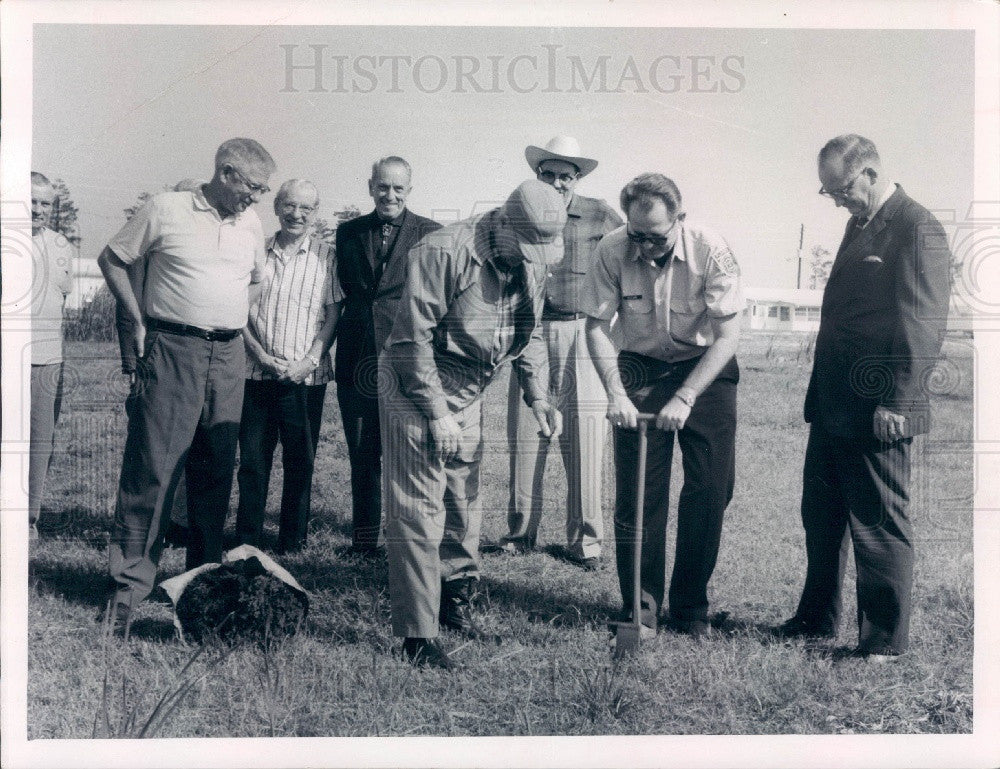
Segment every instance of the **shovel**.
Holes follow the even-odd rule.
[[[613,658],[618,659],[638,652],[641,639],[641,562],[646,464],[648,424],[656,419],[656,414],[639,413],[637,422],[639,434],[636,497],[635,538],[633,545],[633,595],[632,620],[628,622],[613,622],[615,638]]]

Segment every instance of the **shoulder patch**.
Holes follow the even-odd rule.
[[[728,276],[734,277],[740,274],[739,266],[732,252],[726,248],[712,255],[712,260],[720,271]]]

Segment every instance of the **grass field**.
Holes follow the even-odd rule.
[[[933,382],[935,430],[916,455],[912,494],[917,556],[911,653],[881,667],[840,654],[855,643],[852,571],[847,578],[844,628],[832,647],[772,642],[765,629],[792,615],[804,575],[804,544],[798,509],[806,431],[800,412],[811,363],[807,343],[797,336],[746,337],[742,344],[736,487],[710,592],[720,631],[701,641],[662,632],[633,660],[611,665],[606,624],[620,608],[611,542],[606,543],[604,569],[587,574],[545,550],[527,556],[483,555],[484,623],[505,636],[501,647],[445,639],[466,669],[456,674],[415,670],[392,654],[397,645],[389,630],[385,563],[364,561],[348,554],[350,508],[349,473],[334,389],[329,389],[314,485],[312,528],[308,548],[282,562],[313,596],[307,630],[268,651],[241,647],[225,657],[208,648],[180,675],[195,650],[175,641],[169,606],[162,594],[140,607],[129,644],[105,643],[95,617],[105,596],[106,542],[124,435],[123,391],[113,344],[68,344],[67,391],[41,528],[30,554],[28,720],[29,738],[136,736],[148,721],[148,736],[270,736],[967,733],[972,729],[973,583],[972,500],[972,340],[948,339],[942,377]],[[484,539],[497,539],[506,528],[505,374],[487,396],[487,456],[483,463]],[[560,462],[553,453],[542,543],[562,545],[565,483]],[[186,683],[191,683],[166,716],[149,719],[159,698]],[[160,566],[164,578],[183,569],[183,552],[167,550]],[[605,490],[605,532],[611,535],[612,483]],[[273,537],[279,484],[272,481],[270,533]]]

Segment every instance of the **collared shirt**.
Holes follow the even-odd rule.
[[[305,237],[293,253],[291,247],[282,250],[275,235],[268,239],[262,278],[262,288],[258,304],[252,309],[249,321],[250,329],[267,354],[289,361],[297,361],[305,357],[326,320],[330,305],[343,300],[336,274],[336,267],[332,249],[319,238]],[[319,365],[303,382],[308,385],[324,384],[333,377],[329,354],[323,354]],[[274,379],[273,375],[265,371],[252,356],[247,355],[247,378],[257,380]]]
[[[896,183],[889,182],[872,213],[871,216],[866,219],[857,218],[857,226],[863,229],[871,222],[889,199],[895,192],[897,187]]]
[[[684,222],[670,261],[660,268],[651,260],[643,259],[639,247],[628,240],[625,226],[604,237],[598,247],[595,263],[584,285],[582,304],[584,312],[594,318],[611,320],[617,312],[624,338],[623,349],[671,362],[688,359],[701,354],[715,342],[711,319],[730,316],[744,309],[738,265],[726,241],[712,231]]]
[[[151,318],[212,329],[239,329],[246,325],[248,312],[248,289],[251,282],[258,282],[264,257],[264,238],[260,220],[252,209],[224,218],[212,207],[200,189],[195,192],[165,192],[156,195],[134,215],[108,245],[124,263],[129,264],[144,256],[147,262],[144,302],[145,313]]]
[[[623,224],[621,217],[603,201],[574,194],[567,209],[567,222],[563,231],[564,257],[560,262],[548,266],[544,318],[556,319],[582,312],[580,300],[583,282],[593,262],[596,248],[602,237]]]
[[[31,365],[42,365],[62,362],[62,330],[65,299],[72,289],[71,266],[77,252],[72,244],[61,234],[44,227],[38,234],[32,236],[33,266],[34,270],[31,307],[31,324],[32,334]]]
[[[428,234],[411,252],[407,277],[396,318],[383,353],[397,375],[400,390],[430,420],[461,411],[476,401],[499,367],[512,359],[529,404],[545,396],[539,378],[546,361],[539,329],[543,300],[545,266],[526,262],[507,270],[499,261],[492,237],[499,225],[499,208]]]

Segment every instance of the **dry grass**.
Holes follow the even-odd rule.
[[[313,596],[306,632],[264,651],[245,646],[224,657],[209,650],[181,672],[195,651],[175,641],[166,600],[146,602],[133,626],[130,643],[105,647],[96,615],[104,598],[105,544],[125,425],[113,345],[70,344],[74,362],[39,542],[32,546],[29,610],[28,728],[30,738],[88,737],[97,734],[135,735],[165,696],[174,710],[154,722],[156,736],[569,735],[592,734],[969,733],[972,726],[972,350],[968,341],[950,340],[945,351],[960,373],[955,386],[935,399],[936,430],[916,463],[913,496],[918,558],[911,653],[891,666],[874,666],[826,650],[772,642],[764,631],[793,612],[804,573],[803,536],[797,510],[806,430],[800,415],[812,348],[801,337],[755,336],[743,343],[736,497],[729,509],[712,590],[713,609],[728,613],[715,637],[699,641],[662,633],[637,658],[612,667],[608,652],[606,623],[620,606],[610,544],[606,545],[604,570],[587,574],[544,551],[521,557],[483,556],[486,622],[506,637],[500,648],[447,639],[467,668],[456,675],[414,670],[393,655],[396,644],[389,631],[385,564],[357,559],[346,552],[349,529],[348,469],[333,387],[327,403],[315,484],[313,523],[308,549],[282,561]],[[507,461],[503,434],[505,382],[500,381],[487,401],[488,449],[483,478],[485,538],[499,538],[505,527]],[[561,465],[554,456],[542,541],[557,546],[563,538]],[[182,553],[169,549],[161,564],[164,577],[182,570]],[[833,647],[850,647],[856,633],[848,601],[845,627]],[[606,531],[611,533],[611,484],[607,484]],[[278,505],[275,484],[269,510]]]

